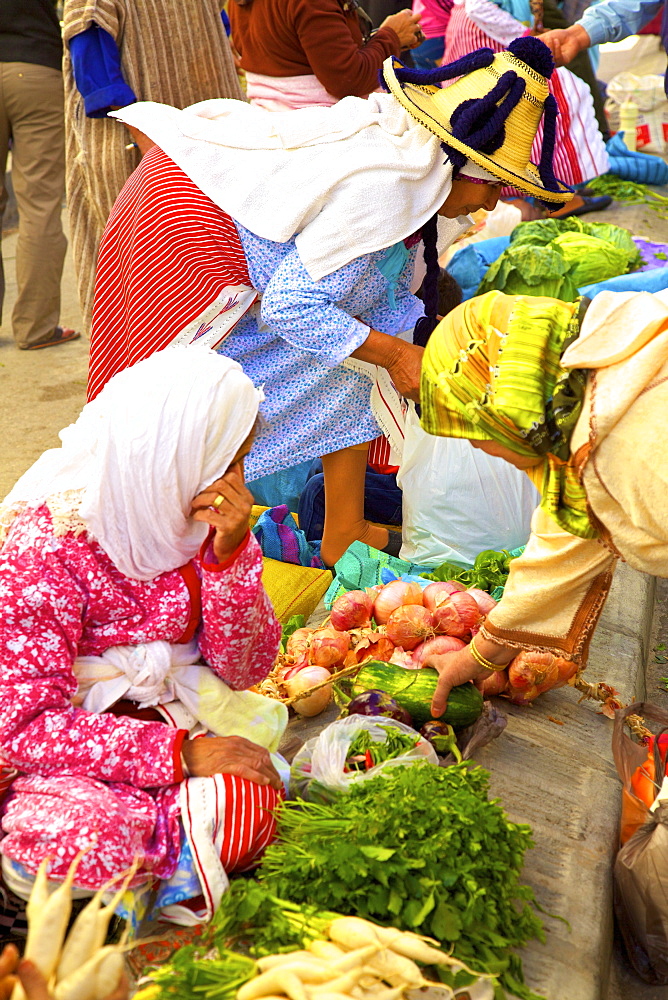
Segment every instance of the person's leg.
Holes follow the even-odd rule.
[[[389,532],[385,529],[369,523],[364,519],[364,490],[369,445],[367,443],[347,448],[322,457],[325,487],[325,518],[321,552],[321,558],[326,565],[331,566],[341,557],[350,544],[357,540],[382,550],[389,542]]]
[[[0,244],[1,242],[2,222],[8,198],[5,180],[10,134],[10,128],[5,99],[4,72],[5,64],[0,63]],[[0,324],[2,320],[5,287],[4,268],[0,248]]]
[[[27,348],[47,338],[58,325],[60,306],[60,286],[67,243],[62,228],[61,217],[65,178],[63,90],[61,74],[55,69],[26,63],[5,63],[4,68],[4,93],[12,130],[12,176],[19,213],[19,232],[16,257],[17,297],[12,316],[14,336],[18,347]]]

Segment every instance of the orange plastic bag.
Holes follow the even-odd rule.
[[[614,901],[615,913],[629,958],[636,971],[646,982],[658,985],[668,985],[668,802],[661,800],[653,813],[650,809],[664,780],[666,767],[666,734],[668,730],[668,713],[649,704],[638,703],[616,712],[613,739],[613,752],[618,772],[623,782],[621,834],[623,844],[616,858],[614,868]],[[636,744],[624,733],[624,719],[635,713],[662,729],[651,741],[651,747]]]

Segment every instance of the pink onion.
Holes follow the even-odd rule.
[[[538,693],[551,689],[558,683],[559,675],[556,656],[549,652],[528,651],[523,650],[514,658],[509,667],[508,674],[511,687],[525,693],[535,687]]]
[[[529,704],[538,697],[541,693],[537,686],[534,685],[524,690],[520,690],[509,685],[504,695],[514,704],[520,706],[525,706]]]
[[[413,665],[416,667],[422,667],[429,656],[434,655],[440,655],[457,651],[465,647],[465,643],[461,640],[453,636],[445,635],[441,635],[427,640],[415,649],[413,653]]]
[[[474,598],[482,614],[486,616],[498,603],[486,592],[477,588],[469,588],[466,592]]]
[[[330,627],[325,627],[314,632],[311,639],[310,650],[310,659],[312,664],[321,667],[330,667],[342,664],[350,647],[351,637],[348,632],[342,632]]]
[[[423,592],[423,602],[426,607],[432,611],[446,600],[452,593],[460,591],[464,589],[462,585],[454,581],[443,582],[438,582],[430,583]]]
[[[508,689],[508,680],[507,671],[496,671],[489,677],[482,681],[481,686],[481,692],[484,698],[487,698],[500,695]]]
[[[418,583],[395,580],[385,585],[376,597],[373,610],[373,616],[378,624],[386,624],[393,611],[400,606],[421,606],[423,602],[422,590]]]
[[[432,616],[426,608],[418,605],[410,605],[397,608],[390,616],[386,625],[386,633],[390,641],[406,650],[413,650],[427,637],[433,635]]]
[[[283,667],[280,673],[282,681],[284,682],[294,676],[301,670],[311,665],[308,658],[308,653],[304,653],[293,665],[287,664]]]
[[[400,647],[395,647],[394,651],[389,661],[390,663],[409,669],[418,669],[418,668],[414,660],[414,653],[409,652]]]
[[[573,661],[561,657],[557,657],[557,666],[559,677],[559,679],[555,687],[559,687],[568,683],[575,675],[578,669],[578,665]]]
[[[438,634],[454,635],[459,638],[468,638],[473,628],[479,625],[481,615],[480,610],[474,598],[467,593],[455,592],[442,604],[435,609],[432,615],[434,631]]]
[[[347,631],[351,629],[368,626],[374,601],[373,595],[360,590],[345,593],[335,600],[331,610],[331,626],[338,631]]]
[[[313,632],[312,628],[299,628],[288,637],[286,644],[286,655],[294,660],[298,659],[308,650]]]
[[[389,662],[395,650],[395,646],[385,634],[378,632],[370,632],[356,647],[354,653],[356,663],[363,663],[369,660],[385,662]]]
[[[330,675],[326,667],[310,666],[300,670],[292,677],[283,682],[289,697],[292,697],[315,686],[328,679]],[[315,716],[324,710],[330,702],[332,694],[331,685],[327,685],[310,695],[300,699],[294,702],[293,707],[298,714],[308,717]]]

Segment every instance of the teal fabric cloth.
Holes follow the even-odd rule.
[[[383,571],[390,570],[397,577],[407,574],[418,576],[422,573],[431,571],[434,567],[419,566],[390,555],[356,540],[347,550],[335,566],[335,578],[326,593],[324,600],[326,609],[330,609],[335,599],[344,593],[353,590],[361,590],[386,582]]]
[[[519,21],[526,24],[532,24],[533,20],[529,0],[493,0],[494,3],[501,9],[510,14]]]
[[[384,251],[384,256],[377,265],[378,269],[388,282],[388,303],[391,310],[396,308],[395,294],[399,283],[399,279],[409,257],[409,251],[404,242],[400,241]]]

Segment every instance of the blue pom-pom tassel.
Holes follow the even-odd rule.
[[[520,59],[542,76],[549,79],[555,67],[551,51],[539,38],[531,36],[517,38],[508,46],[508,50],[515,56]]]

